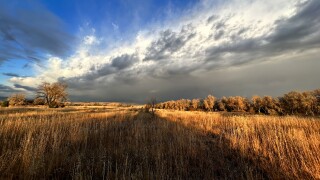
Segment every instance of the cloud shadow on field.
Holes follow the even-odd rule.
[[[257,157],[249,158],[242,155],[240,151],[231,147],[231,142],[223,136],[204,131],[191,124],[187,126],[179,122],[179,116],[175,122],[157,115],[153,116],[138,109],[134,109],[129,113],[117,113],[111,117],[95,116],[94,112],[90,114],[61,114],[57,116],[48,115],[41,118],[50,120],[51,126],[41,127],[45,129],[34,129],[43,135],[34,137],[30,142],[38,145],[41,141],[41,146],[34,146],[34,152],[40,152],[36,155],[28,154],[34,163],[25,167],[21,166],[25,159],[18,157],[11,163],[12,156],[1,156],[3,152],[0,151],[0,157],[4,160],[0,170],[0,177],[15,178],[24,177],[65,179],[63,178],[105,179],[206,179],[295,179],[267,160],[261,165]],[[10,146],[12,152],[24,150],[20,148],[25,135],[19,131],[17,136],[22,136],[21,140],[16,140]],[[51,121],[51,119],[63,118],[65,120],[66,116],[70,119],[65,121]],[[6,145],[4,138],[0,138],[0,143]],[[266,170],[273,172],[272,177]],[[263,169],[262,165],[267,166],[267,170]],[[45,151],[40,151],[43,146]],[[52,128],[56,128],[53,133]],[[10,167],[5,163],[10,163]],[[8,136],[4,133],[3,137]],[[312,177],[305,175],[304,177]],[[33,168],[33,171],[28,171]]]

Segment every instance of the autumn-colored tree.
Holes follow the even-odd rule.
[[[296,114],[300,111],[301,113],[301,108],[300,110],[301,105],[301,101],[303,98],[301,93],[300,92],[292,91],[283,96],[282,101],[282,106],[285,110],[287,113],[292,114]]]
[[[67,99],[68,94],[67,94],[66,90],[67,86],[65,83],[57,82],[53,83],[43,82],[38,88],[37,94],[37,98],[42,98],[48,106],[48,107],[53,108],[55,108],[61,106]]]
[[[235,111],[237,109],[236,104],[236,102],[235,97],[229,96],[227,99],[226,104],[226,108],[228,112]]]
[[[197,110],[200,105],[200,99],[192,99],[191,103],[191,107],[193,110]]]
[[[204,99],[203,102],[203,106],[204,110],[209,111],[210,111],[210,108],[206,99]]]
[[[203,101],[204,108],[206,111],[210,111],[214,110],[215,101],[215,97],[211,95],[208,95]]]
[[[164,109],[169,109],[169,107],[168,102],[165,102],[164,105]]]
[[[235,103],[236,111],[241,112],[246,111],[248,107],[248,102],[246,98],[239,96],[235,96],[237,97],[234,97],[235,102],[233,103]]]
[[[227,110],[226,105],[227,107],[227,98],[223,96],[217,103],[217,107],[219,111],[226,111]]]
[[[223,107],[223,105],[225,109],[230,112],[232,111],[241,112],[247,111],[249,107],[249,102],[246,98],[239,96],[234,96],[236,97],[231,96],[227,98],[223,97],[218,104],[218,108],[220,111]]]
[[[252,105],[255,111],[259,113],[260,115],[262,106],[262,100],[260,96],[254,95],[253,97],[252,95],[251,102],[252,100]]]
[[[279,113],[279,109],[278,105],[277,100],[270,96],[264,96],[262,99],[261,106],[262,104],[261,111],[262,109],[263,113],[268,114],[275,114]]]
[[[177,101],[176,101],[178,109],[179,110],[187,110],[189,107],[189,105],[191,101],[187,99],[181,99]]]
[[[282,115],[286,113],[289,114],[303,114],[307,115],[320,114],[320,88],[311,92],[302,92],[302,93],[293,91],[286,94],[282,97],[275,98],[268,96],[260,97],[256,95],[251,98],[251,104],[247,98],[239,96],[229,97],[228,98],[224,97],[216,101],[214,96],[209,95],[203,99],[196,99],[190,100],[186,99],[182,99],[175,101],[168,101],[157,105],[158,107],[166,109],[185,110],[193,110],[202,109],[206,111],[212,111],[216,109],[220,111],[239,112],[245,112],[271,114],[277,114]]]
[[[300,98],[300,113],[304,113],[306,115],[314,115],[315,112],[316,114],[316,109],[317,99],[313,92],[302,92]]]
[[[13,94],[7,99],[8,101],[10,106],[18,106],[25,105],[26,103],[25,94]]]
[[[317,99],[315,104],[314,107],[314,112],[318,114],[320,114],[320,89],[317,89],[313,91],[313,94],[316,99]]]
[[[175,107],[175,102],[171,100],[172,101],[169,101],[165,102],[163,106],[164,106],[164,109],[174,109]]]

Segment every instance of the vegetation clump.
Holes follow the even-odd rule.
[[[24,94],[13,94],[7,99],[8,101],[10,106],[19,106],[26,105],[26,99]]]
[[[9,107],[9,101],[6,100],[4,101],[1,102],[1,107]]]

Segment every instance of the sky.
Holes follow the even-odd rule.
[[[0,97],[6,97],[13,93],[24,93],[30,98],[34,97],[36,88],[43,82],[64,82],[68,84],[69,100],[74,101],[110,101],[142,103],[154,96],[160,101],[184,98],[201,98],[211,94],[217,97],[238,95],[248,97],[255,95],[270,95],[276,97],[293,90],[305,91],[319,88],[320,82],[320,0],[169,0],[67,0],[25,0],[0,0]]]

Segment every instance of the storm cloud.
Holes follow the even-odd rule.
[[[138,61],[137,57],[136,57],[133,55],[123,54],[125,55],[122,55],[113,59],[111,65],[119,70],[124,69],[131,66],[136,62]]]
[[[75,39],[69,33],[64,30],[65,24],[58,17],[51,13],[43,7],[34,8],[16,7],[15,1],[11,2],[1,3],[0,10],[0,59],[0,63],[4,61],[19,59],[23,59],[35,62],[42,60],[46,57],[46,54],[57,56],[66,56],[71,48],[71,42]]]
[[[239,36],[233,37],[233,40],[219,45],[215,45],[206,49],[207,56],[206,60],[214,64],[212,68],[220,68],[220,66],[230,66],[253,62],[263,59],[267,60],[268,58],[292,52],[307,50],[320,47],[320,18],[319,20],[320,12],[320,1],[313,0],[302,4],[298,4],[297,7],[296,14],[289,18],[282,18],[277,20],[276,25],[272,33],[252,38],[243,38]],[[219,39],[223,34],[220,37],[220,30],[215,36],[215,39]],[[246,29],[240,29],[238,35],[244,33]],[[225,62],[227,59],[227,64],[219,63],[221,62]],[[228,54],[228,56],[224,55]]]
[[[315,45],[319,47],[320,39],[320,1],[313,0],[297,5],[299,6],[296,14],[292,17],[288,19],[280,19],[277,24],[275,31],[270,37],[266,38],[270,43],[278,48],[282,47],[284,48],[288,47],[289,48],[308,48]]]

